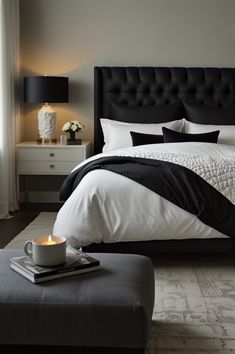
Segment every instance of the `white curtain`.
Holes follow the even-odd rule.
[[[0,0],[0,219],[6,218],[10,217],[9,212],[18,209],[17,196],[17,186],[15,166],[15,145],[20,139],[20,120],[19,97],[19,54],[19,0]]]

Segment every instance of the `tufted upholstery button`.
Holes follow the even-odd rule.
[[[182,91],[188,93],[186,94],[194,95],[195,95],[195,94],[197,90],[198,89],[194,86],[189,85],[189,86],[183,88]]]
[[[213,88],[209,88],[206,90],[206,94],[213,95],[215,91],[214,92]]]
[[[161,85],[156,85],[155,88],[155,92],[162,92],[163,90],[163,86]]]
[[[178,94],[179,90],[176,86],[175,88],[173,88],[171,92],[175,94]]]
[[[127,104],[127,103],[124,99],[120,99],[116,101],[119,103],[122,104]]]
[[[154,104],[154,100],[149,97],[148,97],[144,99],[143,104],[144,106],[149,105],[153,105]]]
[[[227,88],[223,88],[222,90],[222,94],[227,95],[230,93],[228,86]]]

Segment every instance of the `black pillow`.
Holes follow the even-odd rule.
[[[132,145],[135,146],[141,145],[152,144],[164,143],[163,135],[143,134],[145,133],[132,132],[132,131],[130,132],[132,140]]]
[[[235,106],[222,107],[214,106],[205,106],[201,104],[195,102],[191,102],[186,99],[183,103],[185,108],[186,114],[186,119],[194,123],[212,125],[235,125]]]
[[[162,128],[164,140],[165,143],[182,142],[200,142],[217,143],[218,137],[220,131],[218,130],[206,133],[196,134],[181,133],[164,127]]]
[[[180,101],[172,103],[162,105],[156,106],[158,105],[149,105],[143,106],[135,105],[119,104],[112,102],[111,105],[111,112],[110,116],[113,120],[117,120],[122,122],[141,123],[163,123],[180,119],[182,119],[183,115],[183,107]]]

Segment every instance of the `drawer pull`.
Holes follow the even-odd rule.
[[[56,155],[54,153],[50,153],[50,157],[54,157]]]
[[[56,166],[54,164],[50,164],[50,168],[52,169]]]

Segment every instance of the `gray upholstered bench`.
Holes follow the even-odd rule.
[[[93,256],[100,260],[102,269],[98,271],[66,278],[54,280],[37,285],[33,284],[9,268],[9,259],[14,256],[22,255],[22,251],[6,250],[0,250],[0,349],[2,353],[65,353],[74,352],[83,354],[92,352],[99,353],[143,353],[147,340],[154,302],[154,280],[153,267],[150,259],[144,256],[115,254],[97,254]]]

